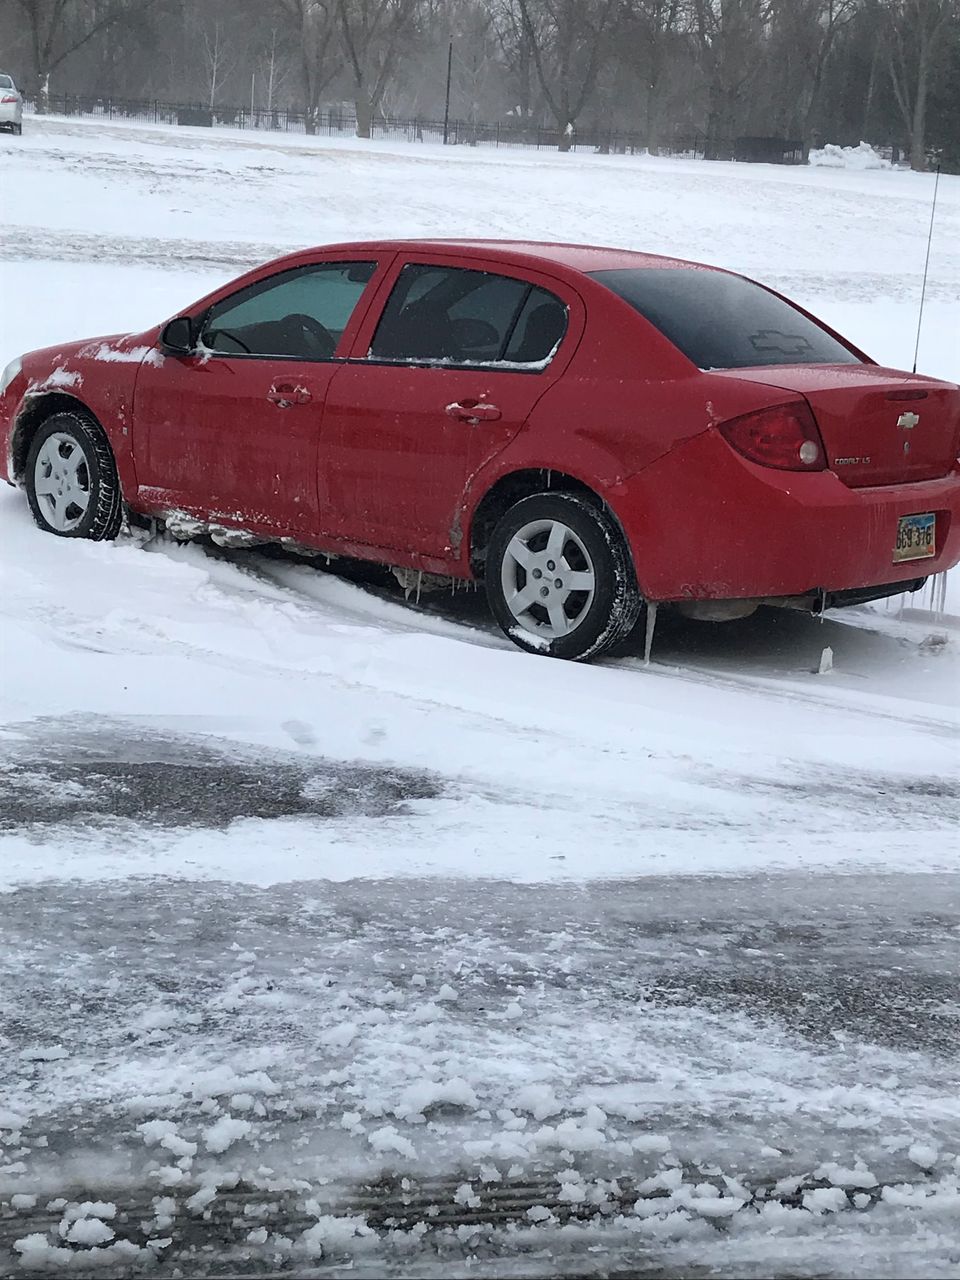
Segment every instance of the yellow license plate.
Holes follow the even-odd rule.
[[[925,513],[905,516],[899,518],[893,561],[900,562],[936,556],[935,513]]]

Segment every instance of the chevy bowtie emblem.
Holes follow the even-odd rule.
[[[901,414],[898,419],[897,426],[903,429],[913,429],[919,422],[919,415],[909,411]]]

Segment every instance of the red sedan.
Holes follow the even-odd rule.
[[[60,537],[114,538],[126,510],[165,521],[174,532],[251,542],[278,541],[448,579],[483,579],[496,620],[520,647],[555,657],[586,659],[603,653],[634,626],[645,602],[673,604],[692,617],[743,617],[762,603],[819,609],[910,590],[960,560],[960,389],[945,382],[879,367],[847,341],[779,294],[733,273],[678,260],[589,246],[443,240],[354,243],[299,252],[257,268],[146,333],[84,341],[31,353],[7,367],[0,382],[0,455],[7,480],[24,486],[37,524]]]

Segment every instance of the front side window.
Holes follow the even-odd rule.
[[[555,296],[523,280],[482,271],[410,263],[403,268],[389,298],[370,347],[370,359],[463,365],[505,365],[541,368],[549,361],[566,330],[567,307]]]
[[[862,362],[853,352],[789,303],[743,277],[707,269],[687,268],[634,268],[593,272],[591,277],[615,292],[656,327],[697,366],[703,370],[814,363],[834,364]]]
[[[285,272],[249,287],[215,305],[208,314],[201,331],[200,344],[214,353],[245,356],[298,358],[304,360],[324,360],[332,357],[354,310],[376,268],[372,261],[314,265]]]

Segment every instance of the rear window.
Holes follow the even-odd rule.
[[[10,76],[4,75],[0,75],[0,89],[14,89],[14,83]]]
[[[862,363],[854,353],[794,307],[759,286],[738,276],[705,269],[611,269],[592,273],[591,277],[615,292],[655,326],[698,367],[705,370],[793,364]]]

